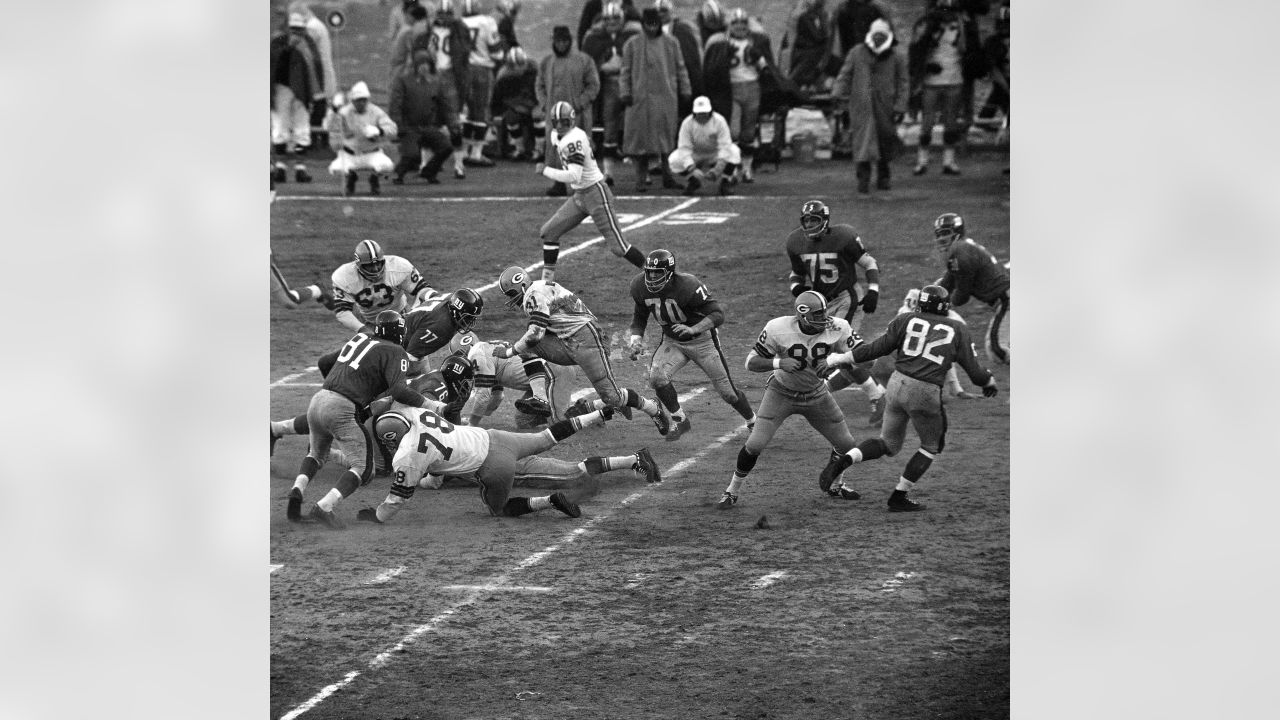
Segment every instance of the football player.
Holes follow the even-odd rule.
[[[469,97],[468,89],[470,78],[469,65],[472,45],[470,31],[465,23],[457,16],[458,0],[440,0],[438,8],[434,14],[429,30],[416,38],[410,48],[414,50],[424,47],[433,55],[436,71],[453,99],[455,107],[460,107],[463,100]],[[462,137],[457,137],[453,143],[455,150],[453,154],[455,179],[465,179],[465,174],[462,151]]]
[[[483,155],[483,149],[490,122],[490,110],[496,65],[503,59],[503,47],[496,19],[491,15],[482,13],[479,0],[462,0],[462,21],[468,29],[472,43],[469,61],[467,93],[461,97],[467,108],[466,121],[463,127],[464,164],[482,167],[493,167],[493,161]]]
[[[367,239],[359,242],[354,251],[353,261],[343,264],[333,272],[331,280],[333,291],[333,310],[338,322],[353,332],[361,332],[365,324],[383,310],[399,311],[435,294],[411,262],[400,256],[384,254],[380,244],[373,240]]]
[[[583,130],[575,126],[576,112],[570,104],[560,101],[553,105],[548,116],[553,143],[562,169],[548,167],[539,161],[536,166],[537,172],[555,181],[568,184],[573,192],[550,219],[539,229],[543,244],[543,281],[554,281],[561,237],[590,217],[605,240],[611,253],[625,259],[638,268],[644,267],[645,255],[623,238],[615,213],[615,198],[593,156],[590,140]]]
[[[854,447],[855,442],[846,424],[844,414],[832,395],[824,376],[828,368],[827,358],[833,353],[846,352],[860,340],[842,317],[829,317],[827,300],[815,290],[805,290],[795,300],[795,314],[776,318],[767,323],[747,357],[745,365],[749,371],[771,373],[757,411],[757,419],[748,438],[738,454],[735,468],[729,484],[718,503],[720,509],[732,508],[738,501],[741,486],[782,422],[792,414],[801,414],[834,448],[833,457]]]
[[[611,407],[555,423],[539,433],[520,433],[453,424],[432,410],[411,413],[407,420],[410,426],[401,439],[393,459],[394,479],[386,499],[375,509],[367,508],[357,514],[358,519],[385,523],[398,512],[401,505],[412,497],[424,477],[474,473],[476,483],[480,485],[482,498],[492,515],[513,517],[554,507],[570,517],[580,517],[581,509],[562,492],[540,497],[510,497],[517,463],[519,459],[548,449],[585,427],[602,425],[614,415]]]
[[[412,407],[427,408],[430,401],[407,386],[408,358],[400,344],[404,328],[403,316],[392,310],[385,310],[375,316],[372,333],[358,333],[349,340],[338,355],[334,367],[310,402],[307,413],[310,438],[308,453],[301,463],[293,488],[289,494],[286,516],[291,521],[301,520],[301,506],[305,489],[321,466],[320,459],[327,458],[334,439],[352,461],[351,467],[339,478],[336,486],[312,508],[310,516],[335,530],[344,526],[333,511],[335,504],[372,479],[374,446],[363,424],[365,407],[378,396],[388,393],[396,400]]]
[[[272,251],[270,259],[270,264],[273,292],[285,307],[294,309],[309,301],[314,301],[332,310],[333,296],[318,285],[311,285],[298,289],[290,288],[288,283],[281,271],[274,261],[274,255]]]
[[[942,403],[942,384],[948,370],[957,362],[965,370],[972,382],[982,387],[984,397],[993,397],[999,392],[994,376],[978,363],[967,325],[949,317],[949,292],[940,285],[928,285],[921,290],[916,311],[899,315],[892,320],[883,335],[871,342],[858,345],[849,352],[830,356],[828,363],[836,366],[871,360],[898,350],[895,369],[888,386],[885,416],[880,436],[864,441],[830,461],[820,474],[819,486],[828,491],[837,478],[853,463],[897,454],[904,442],[907,423],[911,422],[920,438],[920,448],[911,457],[888,500],[889,511],[906,512],[923,510],[925,506],[910,499],[906,496],[944,447],[947,419]]]
[[[505,389],[519,390],[531,394],[514,401],[515,408],[524,414],[544,417],[539,403],[532,403],[530,376],[543,377],[549,402],[549,416],[553,422],[564,419],[564,409],[568,407],[573,389],[569,381],[573,369],[547,362],[539,357],[519,357],[499,358],[492,355],[496,346],[503,345],[504,341],[476,341],[467,343],[466,356],[475,369],[475,388],[462,413],[469,425],[478,426],[483,418],[490,416],[501,404]]]
[[[989,359],[1006,365],[1010,365],[1009,348],[1001,339],[1001,326],[1006,322],[1009,306],[1009,277],[1005,267],[984,247],[967,236],[963,217],[954,213],[944,213],[934,221],[934,240],[938,251],[944,260],[945,274],[935,282],[951,293],[951,304],[957,307],[963,306],[971,296],[991,306],[994,314],[984,334],[984,343]]]
[[[801,226],[790,233],[786,241],[786,250],[791,267],[790,290],[794,297],[808,290],[817,291],[827,300],[829,315],[846,320],[854,333],[859,331],[864,315],[876,311],[879,295],[879,274],[877,262],[866,250],[860,238],[849,224],[830,224],[830,210],[826,204],[818,200],[809,200],[802,205],[800,221]],[[854,366],[844,369],[830,379],[833,392],[855,384],[867,395],[871,409],[869,421],[873,425],[879,422],[883,412],[883,389],[864,368]],[[866,292],[859,298],[858,267],[863,269],[867,281]]]
[[[522,268],[513,265],[502,272],[499,279],[499,288],[508,299],[507,306],[513,308],[520,307],[530,321],[525,334],[511,346],[503,345],[493,348],[494,357],[540,357],[552,363],[580,366],[599,395],[594,407],[614,407],[630,420],[632,408],[639,409],[652,418],[660,434],[665,436],[669,430],[669,417],[659,403],[628,388],[618,388],[609,361],[607,345],[596,322],[595,316],[580,298],[563,286],[547,280],[531,281]],[[538,401],[547,404],[545,378],[540,383],[531,375],[530,384]],[[549,406],[544,414],[550,415]]]
[[[724,312],[703,283],[692,274],[677,272],[675,256],[667,249],[656,249],[648,254],[643,272],[631,280],[630,293],[634,303],[628,350],[632,360],[643,352],[643,337],[650,314],[661,328],[660,341],[652,356],[649,367],[649,383],[670,415],[672,426],[665,439],[673,442],[690,429],[691,423],[680,406],[671,378],[690,361],[694,362],[710,379],[723,400],[730,405],[749,423],[756,419],[747,398],[733,383],[716,328],[724,323]]]

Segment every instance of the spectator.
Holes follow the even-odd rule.
[[[316,46],[320,67],[323,92],[326,99],[330,98],[338,92],[338,87],[333,57],[331,37],[326,23],[316,16],[306,3],[296,0],[289,5],[289,12],[300,14],[304,19],[306,32]],[[313,104],[311,123],[312,127],[323,125],[324,115],[327,108],[327,102]]]
[[[605,0],[587,0],[581,13],[576,38],[580,49],[587,33],[601,20]],[[639,23],[641,15],[634,5],[634,0],[620,0],[626,22],[634,22]]]
[[[592,105],[601,87],[595,63],[587,54],[572,49],[573,37],[568,26],[558,25],[553,28],[552,39],[553,53],[545,57],[539,65],[536,88],[538,102],[544,119],[556,102],[563,101],[573,107],[580,127],[589,133],[592,126]],[[545,162],[548,167],[562,169],[558,155],[550,143],[545,143]],[[563,182],[556,182],[545,192],[549,196],[568,196],[568,188]]]
[[[469,64],[472,44],[468,28],[455,14],[458,0],[440,0],[439,8],[428,31],[416,39],[412,50],[425,49],[431,52],[437,72],[442,79],[452,107],[459,108],[466,97],[470,77]],[[465,179],[465,174],[462,153],[457,151],[462,148],[462,139],[460,135],[454,138],[454,179]]]
[[[398,128],[400,157],[394,171],[393,184],[403,185],[405,174],[420,167],[419,175],[431,184],[439,183],[438,174],[444,162],[453,152],[450,135],[461,133],[458,117],[432,64],[431,53],[420,49],[413,55],[414,71],[403,73],[393,82],[388,114]],[[449,126],[449,135],[441,130],[441,126]]]
[[[466,122],[463,129],[463,142],[465,149],[463,161],[467,166],[492,167],[494,162],[483,155],[483,151],[491,120],[490,109],[496,65],[503,59],[502,44],[496,22],[492,16],[480,13],[479,0],[462,0],[463,22],[469,31],[473,46],[471,52],[469,66],[469,78],[463,98],[466,109]]]
[[[1009,116],[1010,100],[1009,87],[1010,69],[1009,64],[1010,30],[1009,5],[1007,1],[998,9],[995,24],[995,32],[983,42],[983,51],[987,60],[989,75],[993,86],[979,115],[980,118],[993,118],[997,108],[1003,113],[1007,120]]]
[[[498,0],[493,15],[496,21],[499,35],[502,41],[504,52],[508,52],[513,48],[520,45],[516,35],[514,25],[521,6],[520,0]]]
[[[311,182],[311,177],[301,158],[311,146],[311,122],[312,108],[318,103],[322,108],[325,99],[318,48],[306,32],[306,20],[301,14],[293,13],[288,16],[286,29],[271,39],[271,124],[272,144],[276,159],[273,180],[278,183],[286,180],[286,165],[280,157],[293,154],[300,157],[295,163],[295,179],[299,182]]]
[[[602,122],[604,134],[601,153],[604,175],[611,182],[616,170],[616,164],[620,157],[619,149],[622,137],[623,120],[625,108],[619,102],[619,75],[622,65],[622,47],[629,38],[640,32],[639,22],[627,22],[620,3],[611,1],[605,5],[601,15],[601,22],[592,28],[583,40],[582,49],[595,62],[600,81],[600,90],[596,99],[595,116]]]
[[[705,0],[696,16],[695,21],[698,28],[702,44],[704,48],[708,47],[711,37],[726,32],[727,28],[724,9],[717,0]]]
[[[719,182],[719,195],[731,195],[731,178],[741,160],[740,148],[732,142],[729,124],[722,114],[713,111],[711,101],[705,96],[699,96],[692,103],[692,114],[683,120],[680,127],[677,148],[669,155],[669,164],[673,174],[688,175],[684,195],[695,195],[704,182]]]
[[[831,35],[823,0],[798,0],[788,21],[788,29],[779,48],[784,62],[781,71],[801,88],[813,89],[821,85],[827,63],[827,57],[830,51]]]
[[[857,192],[866,195],[870,190],[871,163],[876,163],[877,189],[890,190],[890,163],[898,154],[901,144],[896,128],[905,113],[909,89],[906,61],[901,52],[895,49],[896,42],[889,23],[881,18],[871,24],[866,40],[850,49],[832,89],[833,96],[847,103],[852,156],[856,164]]]
[[[365,82],[359,80],[348,93],[350,103],[338,109],[328,117],[329,142],[337,156],[329,167],[330,174],[339,174],[345,177],[344,196],[354,195],[358,178],[357,170],[370,169],[369,182],[371,195],[380,195],[379,174],[392,171],[395,165],[382,149],[385,141],[394,139],[398,128],[385,111],[370,102],[370,92]]]
[[[759,144],[757,138],[761,96],[761,70],[773,64],[773,56],[768,37],[762,33],[751,31],[748,16],[742,8],[736,8],[730,14],[728,22],[729,35],[718,35],[708,44],[705,64],[707,93],[718,112],[729,117],[734,139],[742,151],[742,181],[748,183],[753,182],[753,159]]]
[[[655,8],[646,8],[642,14],[642,33],[631,38],[624,45],[620,83],[621,103],[627,108],[624,121],[623,153],[635,158],[637,174],[636,192],[646,192],[649,184],[648,171],[651,156],[658,155],[661,163],[664,188],[676,188],[680,186],[671,175],[667,157],[673,148],[679,120],[677,113],[679,98],[690,96],[690,85],[678,41],[663,33],[659,11]]]
[[[889,25],[892,34],[892,22],[888,12],[876,0],[842,0],[832,15],[832,23],[834,30],[832,53],[837,63],[843,62],[851,48],[861,43],[870,31],[871,23],[878,19],[884,19]]]
[[[411,13],[413,6],[422,5],[421,0],[403,0],[400,4],[394,5],[389,15],[389,29],[386,38],[393,41],[405,27],[411,23]],[[428,0],[424,7],[429,15],[435,11],[435,3]]]
[[[962,62],[966,49],[960,19],[954,8],[955,0],[939,0],[937,6],[926,14],[917,25],[918,32],[909,49],[909,67],[912,84],[922,87],[921,104],[922,108],[917,162],[912,174],[921,175],[927,171],[934,124],[940,120],[944,127],[943,138],[944,152],[942,173],[948,175],[960,175],[955,158],[955,147],[963,137],[964,127],[959,120],[963,98],[963,71]]]
[[[658,9],[665,33],[673,37],[678,41],[690,83],[691,95],[680,102],[678,109],[678,118],[689,115],[692,96],[703,95],[702,47],[697,29],[688,22],[673,16],[671,0],[654,0],[654,7]]]
[[[531,161],[535,156],[533,151],[535,131],[534,115],[538,107],[536,88],[538,71],[521,46],[515,46],[508,51],[507,60],[499,71],[494,88],[493,113],[500,116],[498,131],[501,156],[505,158],[509,153],[511,141],[517,137],[520,141],[520,148],[511,159],[523,162]]]
[[[418,38],[427,32],[429,27],[427,10],[420,5],[414,4],[408,9],[410,23],[402,26],[392,43],[389,67],[391,84],[404,72],[413,72],[414,68],[410,61],[413,47],[417,44]]]

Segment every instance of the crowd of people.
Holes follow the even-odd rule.
[[[788,109],[802,106],[821,107],[832,129],[832,157],[853,160],[858,194],[891,189],[891,162],[904,152],[904,122],[919,123],[912,175],[925,175],[934,161],[935,126],[941,127],[941,174],[961,175],[957,153],[974,121],[999,121],[1007,128],[1009,113],[1009,0],[927,0],[910,28],[895,27],[892,9],[882,0],[796,0],[783,28],[766,28],[762,19],[715,0],[705,0],[691,19],[678,16],[671,0],[654,0],[639,8],[634,0],[586,0],[576,30],[562,23],[551,28],[551,53],[533,58],[519,42],[520,0],[410,0],[393,3],[387,37],[389,101],[385,109],[371,102],[368,77],[338,86],[328,28],[303,1],[293,1],[271,45],[272,183],[299,182],[313,181],[305,159],[320,137],[337,156],[328,171],[343,178],[343,193],[355,193],[360,171],[369,171],[369,192],[379,195],[384,174],[401,186],[411,174],[432,185],[447,162],[455,179],[465,179],[469,168],[491,168],[496,161],[539,162],[562,170],[546,125],[553,106],[567,102],[588,138],[609,186],[621,181],[622,164],[631,164],[635,192],[647,192],[658,175],[664,189],[694,194],[709,183],[722,195],[754,181],[756,160],[777,162],[783,150]],[[565,182],[552,180],[546,195],[569,196]],[[983,80],[991,88],[977,108],[975,88]],[[773,129],[765,143],[762,123]]]

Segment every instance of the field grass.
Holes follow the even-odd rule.
[[[582,502],[583,518],[572,520],[552,511],[516,519],[493,519],[470,486],[420,492],[388,526],[355,523],[354,513],[383,499],[389,479],[377,478],[337,508],[350,525],[343,533],[284,521],[284,500],[307,444],[305,438],[285,437],[275,447],[267,496],[271,519],[271,716],[317,718],[995,718],[1009,715],[1009,368],[993,367],[1003,390],[999,398],[950,402],[947,446],[913,495],[930,507],[922,514],[890,515],[883,504],[916,441],[912,434],[900,456],[854,467],[861,501],[828,499],[815,485],[827,453],[822,439],[800,419],[789,420],[761,456],[735,509],[715,509],[747,431],[692,365],[675,378],[694,430],[667,444],[643,418],[580,433],[546,454],[571,460],[650,447],[667,477],[658,487],[620,471],[569,492]],[[852,223],[882,267],[882,308],[863,325],[868,338],[881,332],[905,292],[941,274],[930,244],[930,222],[941,211],[960,211],[977,239],[1003,259],[1009,259],[1009,194],[1003,154],[970,154],[963,178],[911,177],[900,160],[894,191],[857,199],[849,163],[783,163],[731,198],[707,197],[625,235],[643,250],[669,248],[683,270],[700,275],[728,312],[721,335],[737,384],[758,404],[766,376],[747,373],[740,364],[765,321],[792,312],[783,242],[804,200],[814,196],[832,205],[834,222]],[[540,196],[547,183],[526,165],[503,163],[436,186],[384,184],[384,198],[340,198],[338,181],[319,172],[313,185],[285,184],[272,210],[271,243],[280,267],[295,285],[326,279],[365,236],[410,259],[439,289],[490,285],[504,266],[539,261],[538,227],[560,203]],[[303,411],[320,377],[308,368],[349,336],[324,309],[271,307],[271,417],[280,419]],[[599,244],[561,259],[557,278],[586,299],[611,337],[623,332],[632,313],[624,288],[635,271]],[[490,289],[478,331],[485,338],[515,339],[525,323]],[[671,191],[618,198],[625,225],[688,202]],[[848,390],[838,396],[857,440],[872,435],[864,396]],[[645,364],[614,357],[619,381],[652,396],[644,381]],[[307,506],[327,493],[338,473],[326,467],[307,491]],[[984,326],[990,311],[970,305],[960,309],[973,326]],[[587,225],[563,239],[566,248],[597,236]],[[493,418],[492,427],[514,428],[509,402]],[[381,32],[387,7],[365,7]],[[526,20],[542,4],[525,2]]]

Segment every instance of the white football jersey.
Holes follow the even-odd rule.
[[[347,306],[362,322],[371,322],[380,311],[388,309],[402,311],[413,299],[419,290],[428,287],[419,272],[409,261],[400,256],[385,255],[386,264],[380,280],[370,282],[360,275],[354,260],[341,266],[334,271],[331,279],[335,305],[339,310]]]
[[[581,128],[574,126],[562,137],[555,131],[551,131],[551,138],[560,160],[561,167],[567,168],[569,164],[580,164],[583,169],[579,182],[569,184],[573,190],[581,190],[603,181],[604,177],[594,158],[589,138]]]
[[[451,423],[433,411],[421,411],[410,418],[411,428],[401,441],[392,462],[396,475],[396,482],[402,485],[416,486],[424,475],[462,474],[478,469],[487,457],[490,447],[490,437],[486,429]]]
[[[567,338],[582,327],[595,322],[596,318],[580,298],[563,286],[553,282],[549,283],[540,279],[531,283],[525,292],[522,307],[532,324],[542,325],[562,339]]]
[[[495,344],[489,341],[479,341],[472,347],[467,356],[473,365],[476,378],[476,390],[478,391],[483,387],[497,387],[523,390],[529,387],[528,378],[524,370],[522,359],[518,355],[507,358],[497,358],[492,355]]]
[[[488,68],[493,68],[496,63],[491,53],[492,49],[501,48],[501,40],[499,35],[497,21],[490,15],[480,14],[461,18],[469,30],[472,48],[469,59],[470,65]]]
[[[797,316],[791,315],[773,319],[766,324],[753,348],[753,352],[768,359],[790,357],[802,361],[801,369],[793,372],[784,372],[779,369],[772,370],[772,381],[793,392],[806,393],[817,391],[824,381],[814,369],[814,358],[824,358],[833,353],[849,352],[853,346],[853,334],[849,323],[841,318],[830,318],[830,327],[817,334],[806,334],[800,328]]]

